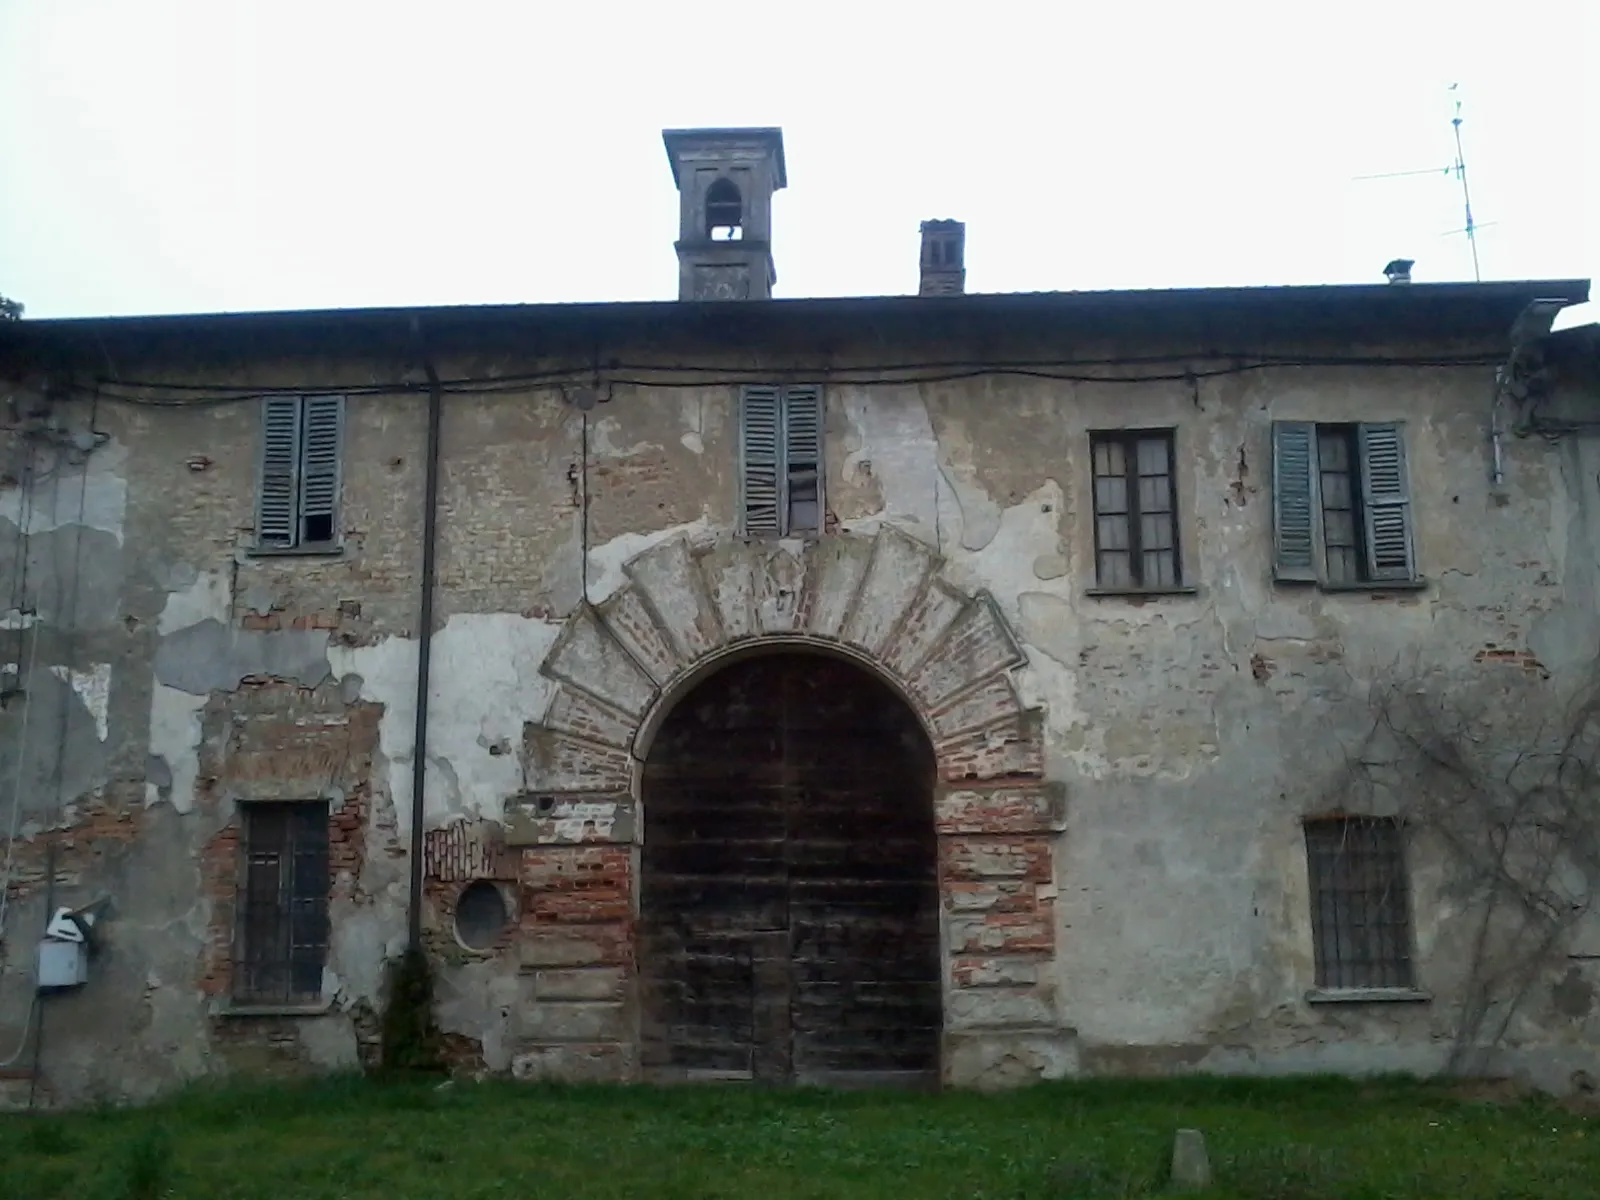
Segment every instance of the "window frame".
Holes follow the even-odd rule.
[[[1305,818],[1302,822],[1302,842],[1306,857],[1308,915],[1310,923],[1313,988],[1307,997],[1314,1001],[1427,999],[1418,985],[1415,909],[1409,857],[1409,829],[1400,818],[1348,814]],[[1370,836],[1381,830],[1373,845],[1358,847],[1365,858],[1346,870],[1346,886],[1327,870],[1327,859],[1345,852],[1331,845]],[[1348,887],[1347,876],[1378,870],[1387,875],[1378,886]],[[1359,955],[1348,958],[1343,954],[1348,943]],[[1377,920],[1386,905],[1390,907],[1389,920]]]
[[[238,868],[235,881],[230,1003],[234,1009],[314,1009],[324,1002],[323,982],[331,943],[332,813],[328,800],[243,801],[239,807]],[[277,883],[272,910],[265,918],[272,924],[271,941],[284,940],[269,953],[256,944],[263,935],[260,914],[263,904],[254,891],[258,878],[255,868],[269,865],[257,859],[269,853],[260,824],[270,818],[281,818],[284,828],[275,848]],[[295,905],[310,904],[309,919],[314,936],[301,940]],[[308,969],[315,963],[316,988],[295,987],[297,967]],[[260,975],[276,973],[285,983],[280,989],[259,986]],[[302,839],[318,830],[308,850]],[[311,870],[311,878],[301,881],[300,871]]]
[[[1177,430],[1173,425],[1143,428],[1096,429],[1088,431],[1089,445],[1090,518],[1093,550],[1093,582],[1089,595],[1192,595],[1196,589],[1189,583],[1184,563],[1182,517],[1179,502]],[[1174,580],[1171,584],[1148,584],[1144,582],[1141,511],[1138,505],[1138,443],[1153,438],[1164,440],[1167,459],[1168,497]],[[1123,448],[1125,470],[1122,476],[1128,497],[1128,510],[1121,515],[1128,523],[1130,573],[1138,580],[1131,586],[1105,583],[1100,558],[1103,552],[1100,529],[1101,514],[1097,485],[1099,478],[1115,478],[1097,474],[1096,460],[1099,447],[1109,443],[1119,443]]]
[[[346,398],[341,394],[308,393],[263,397],[261,406],[256,493],[256,521],[250,554],[262,556],[304,556],[343,554],[343,491],[346,442]],[[331,530],[326,540],[308,540],[304,535],[307,508],[326,508]],[[320,445],[314,445],[307,432],[314,426],[325,434]],[[311,469],[312,455],[327,460],[320,472]],[[285,528],[285,535],[275,538],[270,530]],[[286,454],[281,442],[286,437],[290,446]]]
[[[826,394],[820,383],[742,384],[738,396],[739,467],[737,532],[743,538],[821,538],[827,523],[825,426]],[[816,512],[814,527],[794,529],[793,492],[799,475],[812,475],[806,482],[814,485]],[[752,524],[753,510],[767,507],[766,497],[753,495],[757,471],[764,468],[772,472],[774,520]]]
[[[1327,592],[1420,589],[1428,586],[1417,563],[1415,516],[1404,421],[1344,421],[1274,420],[1270,430],[1272,474],[1272,576],[1275,583],[1311,584]],[[1328,563],[1327,507],[1323,492],[1322,444],[1325,436],[1337,434],[1349,449],[1351,460],[1345,474],[1349,482],[1357,575],[1352,579],[1335,579]]]

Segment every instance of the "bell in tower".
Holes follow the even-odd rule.
[[[787,185],[781,129],[774,128],[664,130],[663,136],[680,196],[680,233],[676,246],[680,267],[680,300],[740,300],[769,298],[777,276],[771,252],[771,200],[774,192]]]

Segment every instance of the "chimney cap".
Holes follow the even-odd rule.
[[[1383,272],[1391,283],[1410,281],[1411,269],[1414,265],[1415,260],[1398,258],[1391,261],[1383,268]]]

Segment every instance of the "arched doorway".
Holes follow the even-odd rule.
[[[736,661],[703,681],[669,713],[653,740],[642,771],[644,824],[639,941],[644,1069],[655,1078],[723,1078],[836,1085],[898,1083],[929,1086],[938,1082],[941,994],[932,750],[914,714],[896,693],[865,670],[841,659],[816,654],[779,653]]]

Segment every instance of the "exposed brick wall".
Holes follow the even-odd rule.
[[[143,836],[146,820],[142,801],[134,796],[131,789],[112,786],[87,797],[77,805],[73,822],[63,828],[41,832],[30,838],[19,838],[12,850],[12,867],[8,891],[14,901],[43,892],[47,886],[52,845],[56,854],[54,868],[57,886],[73,886],[92,876],[108,857],[115,855]]]
[[[200,970],[200,988],[207,996],[220,997],[231,994],[237,895],[242,877],[242,821],[237,806],[256,800],[318,800],[330,792],[345,797],[329,809],[330,901],[363,899],[361,876],[371,815],[371,776],[382,706],[366,702],[344,703],[333,684],[309,690],[282,680],[249,681],[232,695],[213,697],[206,711],[198,797],[203,809],[216,813],[225,803],[233,803],[231,819],[202,845],[199,857],[202,889],[211,909]]]

